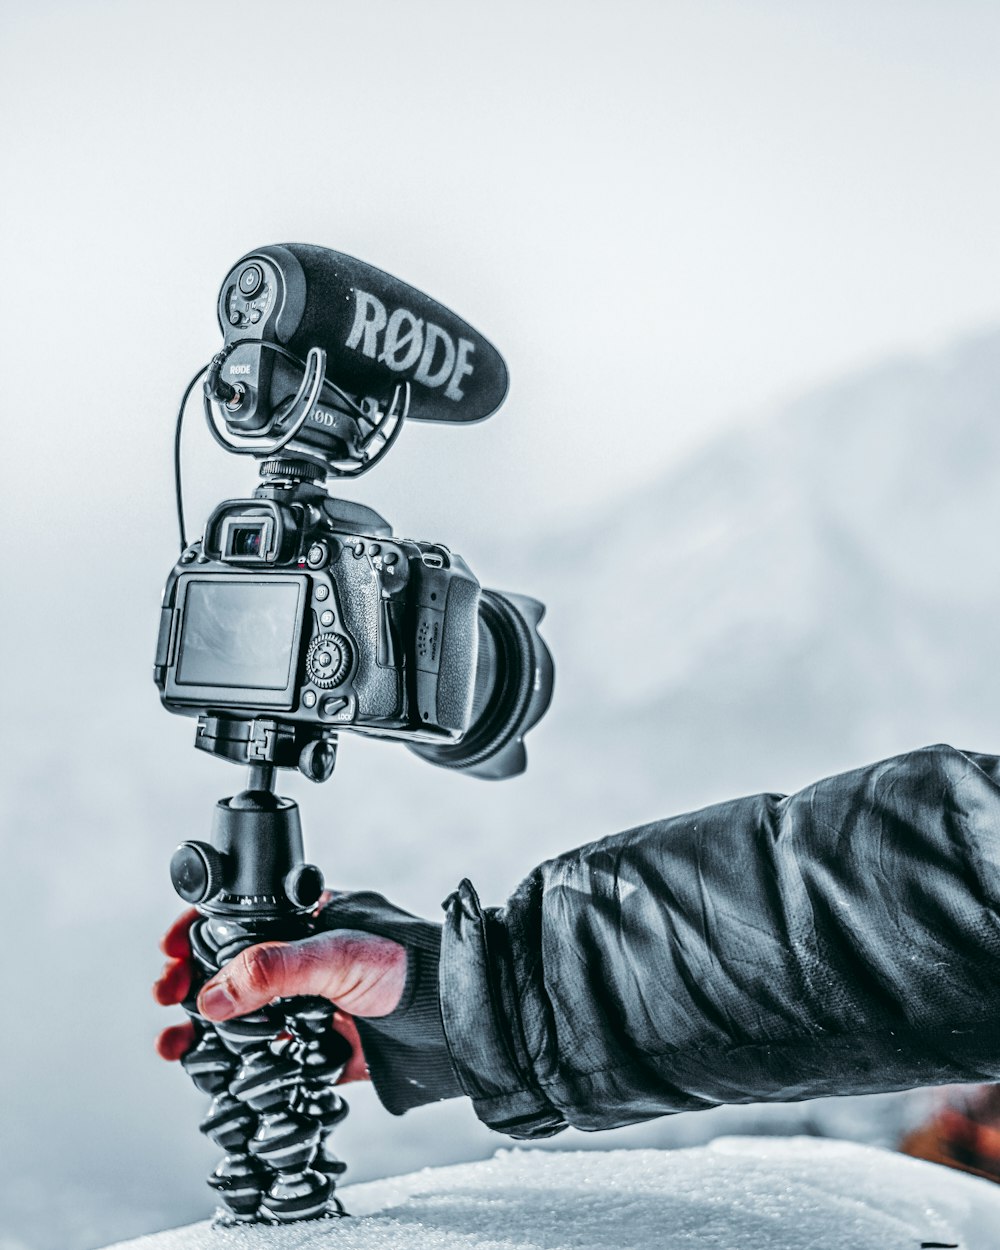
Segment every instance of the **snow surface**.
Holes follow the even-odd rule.
[[[341,1193],[353,1218],[287,1226],[214,1229],[206,1222],[118,1244],[121,1250],[246,1250],[528,1250],[878,1250],[912,1250],[941,1245],[969,1250],[996,1250],[1000,1242],[1000,1187],[964,1174],[871,1147],[808,1138],[768,1139],[731,1137],[695,1149],[573,1152],[501,1151],[491,1160],[442,1168],[346,1187]]]

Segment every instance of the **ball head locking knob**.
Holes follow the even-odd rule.
[[[284,878],[285,893],[290,902],[297,908],[309,908],[318,902],[324,887],[324,880],[322,872],[317,866],[306,863],[295,865]]]
[[[199,904],[217,895],[223,887],[224,862],[221,853],[210,845],[202,842],[190,841],[181,844],[173,854],[170,864],[170,873],[173,886],[180,897],[191,904]]]

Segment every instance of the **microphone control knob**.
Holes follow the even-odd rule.
[[[170,870],[171,880],[176,892],[186,901],[193,904],[198,904],[212,898],[220,892],[223,886],[224,863],[222,855],[211,845],[195,841],[182,843],[171,857]]]
[[[286,875],[284,882],[285,893],[290,902],[296,907],[304,908],[311,907],[320,899],[324,886],[323,872],[316,866],[305,862],[292,868]]]

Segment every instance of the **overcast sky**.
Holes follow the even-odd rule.
[[[1000,176],[1000,6],[985,0],[783,0],[622,3],[334,3],[92,3],[7,3],[3,9],[2,333],[8,454],[56,462],[53,481],[106,480],[108,446],[134,484],[118,486],[114,507],[149,507],[151,524],[169,524],[168,450],[175,402],[189,375],[216,350],[215,290],[233,260],[255,244],[292,240],[320,243],[361,257],[425,289],[485,332],[506,356],[513,381],[508,403],[485,427],[412,427],[390,461],[356,492],[395,511],[397,524],[412,534],[474,507],[493,526],[513,510],[531,521],[585,510],[647,478],[726,423],[892,352],[922,349],[1000,319]],[[244,464],[224,461],[198,430],[190,447],[193,516],[250,484]]]

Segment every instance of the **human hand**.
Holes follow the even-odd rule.
[[[275,999],[301,995],[326,997],[334,1003],[333,1027],[351,1044],[351,1055],[340,1082],[370,1078],[383,1105],[395,1115],[432,1101],[460,1096],[463,1092],[449,1052],[439,1002],[439,965],[443,926],[414,916],[373,892],[353,892],[332,894],[316,913],[314,935],[292,943],[268,942],[246,949],[200,989],[196,1008],[208,1020],[221,1020],[251,1012]],[[169,959],[153,993],[164,1004],[183,1002],[191,992],[192,970],[189,928],[199,914],[190,909],[171,926],[160,946]],[[194,1029],[190,1023],[163,1030],[156,1046],[165,1059],[179,1059],[193,1043]]]
[[[196,1009],[208,1020],[222,1020],[245,1015],[278,998],[319,995],[335,1003],[333,1026],[349,1043],[352,1051],[339,1083],[368,1078],[368,1070],[353,1015],[374,1019],[390,1014],[400,1002],[406,982],[407,951],[398,941],[355,929],[335,929],[293,942],[265,942],[244,950],[200,988]],[[181,915],[170,927],[159,944],[168,961],[153,988],[154,998],[163,1005],[177,1004],[189,997],[192,981],[192,957],[188,930],[200,914],[193,907]],[[194,1044],[194,1026],[190,1021],[163,1029],[156,1042],[157,1052],[166,1060],[177,1060]]]

